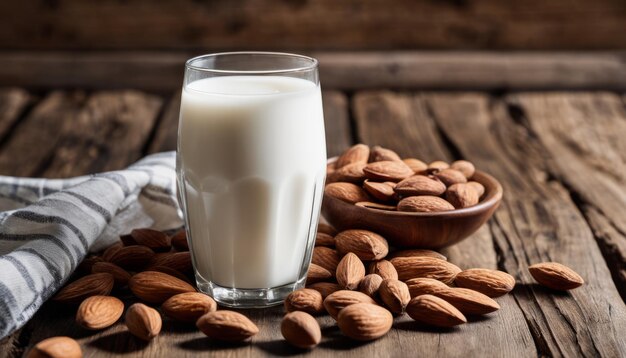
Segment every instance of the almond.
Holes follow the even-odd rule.
[[[368,272],[372,275],[372,273],[380,275],[384,279],[398,279],[398,274],[395,268],[391,262],[387,260],[381,260],[375,261],[370,263]]]
[[[318,232],[316,235],[315,246],[325,246],[334,247],[335,245],[335,240],[333,236],[323,233]]]
[[[150,340],[157,336],[160,332],[162,327],[162,320],[158,311],[141,303],[135,303],[128,308],[125,317],[125,323],[130,333],[136,337],[146,341]]]
[[[455,275],[462,271],[459,267],[446,261],[435,258],[422,256],[423,257],[397,257],[390,260],[398,273],[399,280],[405,281],[409,279],[422,277],[429,278],[433,278],[441,281],[447,284],[451,284],[454,281]]]
[[[321,293],[313,289],[303,288],[304,289],[299,289],[292,292],[288,295],[284,302],[285,308],[287,312],[302,311],[312,314],[318,314],[324,311],[323,299]]]
[[[382,301],[391,312],[397,314],[402,314],[404,311],[411,298],[407,285],[403,282],[396,279],[386,279],[380,285],[378,293]]]
[[[114,244],[113,244],[106,249],[104,251],[101,256],[103,261],[110,261],[111,257],[118,251],[124,247],[124,245],[122,242],[118,242]]]
[[[137,245],[137,243],[134,239],[130,234],[124,234],[126,235],[121,235],[120,238],[124,246],[128,246]]]
[[[191,256],[189,251],[184,252],[166,253],[156,254],[149,263],[150,267],[155,266],[160,266],[169,267],[179,272],[184,273],[192,273],[193,271]]]
[[[326,183],[339,182],[347,182],[359,184],[365,180],[365,174],[363,169],[367,165],[364,163],[352,163],[344,166],[327,175]]]
[[[375,182],[367,180],[363,184],[364,190],[374,198],[378,200],[383,202],[387,202],[393,199],[395,194],[394,188],[386,182],[385,183]]]
[[[371,148],[369,159],[369,162],[390,161],[402,161],[399,155],[395,152],[389,149],[384,148],[379,146],[375,146]]]
[[[379,298],[378,291],[383,281],[383,278],[377,274],[368,274],[363,278],[359,284],[358,290],[363,293],[376,300]]]
[[[388,205],[374,202],[364,201],[366,202],[359,202],[355,203],[356,206],[369,208],[372,209],[383,210],[390,211],[394,211],[396,210],[396,206],[392,205]]]
[[[349,164],[356,163],[361,163],[366,164],[368,161],[370,153],[370,150],[368,146],[363,144],[357,144],[346,150],[335,162],[335,166],[337,169]]]
[[[361,292],[356,291],[344,290],[339,290],[329,295],[324,299],[323,304],[326,310],[330,316],[336,319],[340,311],[346,307],[358,303],[365,303],[376,304],[376,302],[369,296]]]
[[[114,283],[114,277],[109,273],[95,273],[82,277],[75,281],[68,284],[57,293],[52,299],[54,301],[69,304],[78,304],[88,297],[96,295],[108,295],[112,290]]]
[[[411,297],[414,297],[426,294],[435,294],[444,290],[448,290],[449,286],[442,282],[438,280],[429,278],[413,278],[415,279],[410,279],[405,282],[409,290]]]
[[[426,294],[415,297],[410,301],[406,309],[407,314],[413,319],[420,322],[439,327],[453,327],[467,322],[465,316],[451,304],[440,298],[435,296]]]
[[[474,175],[475,171],[475,167],[471,162],[464,160],[458,160],[451,163],[450,168],[456,170],[460,172],[468,179],[469,179]]]
[[[328,176],[330,174],[336,170],[336,160],[335,162],[327,163],[326,168],[326,172]]]
[[[482,197],[485,191],[485,189],[483,185],[475,181],[470,181],[466,184],[469,186],[473,187],[476,191],[478,195],[479,198]]]
[[[129,273],[120,267],[112,263],[102,261],[104,262],[98,262],[93,265],[91,272],[94,273],[108,273],[112,275],[114,279],[114,285],[119,288],[120,287],[126,287],[131,276]]]
[[[150,262],[154,255],[154,252],[148,247],[140,245],[133,245],[121,248],[111,255],[108,261],[128,270],[135,270],[143,268]]]
[[[324,268],[332,273],[336,271],[337,266],[341,258],[339,254],[336,250],[327,247],[319,246],[314,248],[311,262]]]
[[[435,196],[412,196],[403,199],[399,202],[397,207],[398,211],[415,212],[434,212],[449,211],[454,210],[454,206],[445,200]]]
[[[317,232],[329,235],[333,237],[337,234],[337,230],[335,228],[328,224],[320,222],[319,224],[318,222]]]
[[[338,325],[343,334],[353,339],[361,341],[367,341],[374,340],[383,336],[390,330],[393,322],[393,316],[389,311],[382,307],[373,304],[365,303],[358,303],[342,309],[337,318]]]
[[[171,248],[171,244],[169,236],[163,232],[146,228],[141,229],[135,229],[131,231],[130,235],[134,240],[137,244],[145,246],[151,249],[155,252],[168,252]]]
[[[151,266],[150,269],[151,271],[155,271],[159,272],[164,273],[177,278],[188,283],[192,283],[191,282],[188,277],[184,274],[170,267],[162,266]]]
[[[434,161],[428,164],[428,170],[431,172],[437,172],[441,170],[449,168],[449,164],[448,163],[444,161],[438,160],[439,161]]]
[[[568,267],[562,264],[554,262],[545,262],[530,266],[529,270],[534,279],[542,285],[555,290],[570,290],[579,287],[584,284],[583,278],[577,273]]]
[[[296,347],[306,349],[311,349],[320,343],[321,339],[321,329],[315,318],[307,313],[300,311],[296,311],[285,314],[281,324],[281,332],[286,341]]]
[[[205,314],[198,319],[196,325],[204,334],[210,338],[218,340],[236,342],[246,340],[257,334],[259,330],[257,326],[245,316],[235,311],[220,310]]]
[[[77,341],[69,337],[63,336],[59,336],[55,337],[51,337],[41,341],[32,348],[26,356],[28,358],[82,358],[83,356],[81,348]]]
[[[350,252],[352,252],[362,260],[376,260],[384,258],[388,253],[389,250],[387,241],[381,236],[373,232],[366,230],[347,230],[339,233],[335,238],[335,244],[338,251],[343,254]]]
[[[106,328],[114,324],[122,316],[124,309],[124,303],[116,297],[96,295],[85,299],[79,306],[76,316],[76,323],[84,328],[91,330],[96,330]]]
[[[454,184],[462,183],[466,183],[467,179],[464,174],[459,171],[453,169],[447,168],[449,169],[443,169],[433,175],[447,186],[450,186]]]
[[[312,289],[317,291],[321,294],[323,299],[324,299],[331,294],[337,291],[341,290],[341,288],[338,284],[330,282],[319,282],[307,286],[306,288]]]
[[[217,303],[209,296],[203,293],[197,292],[185,292],[171,297],[164,302],[161,307],[162,312],[167,316],[175,320],[183,322],[191,322],[195,323],[201,316],[207,313],[212,312],[217,310]]]
[[[332,183],[325,185],[324,194],[352,204],[363,201],[369,201],[370,199],[366,192],[360,187],[352,183],[340,182]]]
[[[310,284],[322,281],[327,280],[333,277],[332,273],[326,269],[318,265],[311,263],[308,270],[307,274],[306,283]]]
[[[436,251],[424,249],[408,249],[406,250],[402,250],[396,251],[392,254],[392,258],[395,257],[402,257],[423,256],[437,258],[443,260],[448,260],[445,256],[440,253]]]
[[[357,289],[359,282],[365,275],[365,268],[361,260],[354,253],[348,252],[338,264],[335,276],[339,285],[344,288],[349,290],[353,290]]]
[[[98,262],[103,262],[103,259],[99,256],[92,255],[84,259],[77,267],[75,271],[75,274],[79,276],[83,276],[92,273],[93,265]]]
[[[409,166],[414,172],[416,174],[420,174],[425,173],[428,168],[428,165],[422,161],[414,158],[408,158],[403,160],[403,162]]]
[[[172,246],[178,251],[189,251],[189,249],[186,232],[184,229],[179,231],[176,234],[171,237],[170,241]]]
[[[129,287],[133,294],[142,300],[147,302],[160,304],[169,298],[177,294],[187,292],[195,292],[196,290],[188,283],[170,275],[155,271],[143,271],[131,277],[129,283]]]
[[[446,192],[446,200],[452,204],[455,208],[459,209],[469,207],[478,204],[479,200],[479,196],[473,186],[468,185],[464,183],[460,183],[458,184],[454,184],[449,187]]]
[[[446,191],[446,186],[442,182],[435,180],[423,175],[414,175],[398,183],[395,188],[395,192],[402,196],[412,196],[425,195],[438,196],[442,194]]]
[[[414,173],[403,161],[381,161],[367,164],[364,170],[366,178],[374,180],[389,181],[398,182],[413,175]]]
[[[456,275],[455,282],[456,286],[471,289],[482,293],[490,297],[499,297],[513,290],[515,283],[515,279],[510,275],[508,273],[496,270],[474,268],[463,271]]]

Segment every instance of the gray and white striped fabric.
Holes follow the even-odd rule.
[[[116,241],[120,236],[138,227],[152,227],[158,229],[172,229],[182,225],[176,194],[175,173],[175,151],[148,156],[124,170],[110,172],[75,178],[54,180],[6,177],[0,176],[0,338],[5,337],[26,323],[44,302],[60,288],[89,251],[98,251]]]

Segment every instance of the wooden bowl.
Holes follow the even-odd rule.
[[[322,213],[328,222],[338,230],[357,229],[365,229],[373,231],[385,237],[392,246],[408,248],[415,248],[438,249],[452,245],[468,237],[484,224],[493,214],[500,204],[503,194],[503,189],[500,183],[493,177],[481,171],[477,170],[472,179],[482,184],[485,188],[485,192],[480,202],[476,205],[471,207],[442,212],[402,212],[368,208],[354,205],[324,194],[322,206]]]

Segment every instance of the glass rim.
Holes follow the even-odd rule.
[[[233,51],[231,52],[221,52],[201,55],[188,59],[185,63],[186,69],[190,70],[222,74],[244,74],[248,75],[261,74],[281,74],[314,70],[318,68],[318,60],[312,57],[303,55],[283,52],[253,51]],[[286,57],[296,58],[310,61],[309,65],[305,66],[272,70],[235,70],[215,69],[194,65],[193,63],[199,60],[210,58],[216,58],[220,56],[230,56],[233,55],[266,55]]]

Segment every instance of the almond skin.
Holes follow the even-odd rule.
[[[475,171],[475,166],[471,162],[464,160],[458,160],[452,163],[451,162],[450,168],[456,170],[460,172],[468,179],[469,179],[474,175]]]
[[[312,289],[317,291],[321,294],[323,299],[324,299],[331,294],[337,291],[341,290],[341,288],[338,284],[330,282],[319,282],[307,286],[306,288]]]
[[[132,276],[129,282],[129,287],[133,294],[145,302],[160,304],[176,294],[187,292],[196,292],[193,286],[188,283],[170,275],[161,272],[153,271],[144,271]]]
[[[446,200],[452,204],[456,209],[466,208],[478,204],[479,200],[479,196],[476,190],[471,186],[464,183],[460,183],[458,184],[454,184],[449,187],[446,192]]]
[[[397,257],[390,260],[398,273],[399,280],[404,281],[414,278],[419,278],[421,277],[437,279],[447,284],[450,284],[454,281],[455,275],[462,271],[459,267],[446,261],[435,258],[423,256],[421,257]]]
[[[326,183],[339,182],[348,182],[358,184],[362,183],[365,179],[365,174],[363,170],[366,165],[365,163],[352,163],[344,166],[336,170],[327,176]]]
[[[110,261],[111,257],[118,251],[124,247],[124,245],[122,242],[118,242],[114,244],[113,244],[103,251],[102,256],[101,256],[104,261]]]
[[[442,282],[438,280],[430,278],[416,278],[414,279],[410,279],[405,282],[409,290],[411,297],[414,297],[426,294],[434,294],[448,289],[450,287]]]
[[[330,279],[333,277],[332,273],[324,268],[318,265],[311,263],[308,270],[307,274],[306,283],[310,284]]]
[[[387,183],[383,183],[366,180],[363,185],[364,190],[374,198],[380,201],[385,202],[391,201],[394,198],[395,192],[393,187]]]
[[[369,162],[390,161],[402,161],[401,157],[397,153],[392,150],[378,146],[373,146],[370,151]]]
[[[187,292],[172,296],[163,303],[161,307],[162,312],[167,316],[175,320],[182,322],[189,322],[194,323],[203,315],[217,310],[217,303],[208,295],[198,292]]]
[[[370,297],[362,292],[346,290],[339,290],[329,295],[325,298],[323,303],[326,310],[330,316],[336,319],[340,311],[346,307],[358,303],[365,303],[376,304],[376,302]]]
[[[111,291],[114,284],[114,276],[108,273],[96,273],[88,275],[68,284],[57,293],[52,299],[54,301],[66,304],[78,304],[90,296],[99,295],[107,296]]]
[[[393,322],[393,316],[389,311],[382,307],[373,304],[365,303],[358,303],[344,308],[339,314],[337,321],[339,327],[343,334],[353,339],[361,341],[369,341],[374,340],[383,336],[390,330]]]
[[[397,257],[402,257],[423,256],[436,258],[447,261],[447,259],[445,256],[440,253],[436,251],[424,249],[409,249],[396,251],[391,255],[392,258]]]
[[[475,189],[477,193],[479,198],[482,197],[485,191],[485,189],[483,185],[475,181],[470,181],[466,184],[469,186],[470,186]]]
[[[392,205],[383,204],[375,202],[366,201],[364,202],[359,202],[355,203],[356,206],[368,208],[373,209],[391,211],[396,211],[396,206]]]
[[[81,348],[77,341],[69,337],[62,336],[48,338],[39,342],[30,350],[26,356],[28,358],[79,358],[83,357]]]
[[[335,163],[335,168],[338,169],[346,165],[354,163],[360,163],[367,164],[370,154],[370,150],[368,146],[364,144],[356,144],[350,148],[345,151],[342,155],[338,157],[337,161]]]
[[[378,292],[382,301],[391,312],[397,314],[402,314],[404,311],[411,298],[407,285],[403,282],[395,279],[386,279],[381,284]]]
[[[493,312],[499,309],[500,307],[497,302],[482,293],[472,290],[464,288],[455,288],[451,287],[446,290],[439,292],[435,295],[445,300],[451,304],[465,315],[480,315]]]
[[[285,314],[281,324],[281,332],[286,341],[296,347],[304,349],[310,349],[318,345],[321,340],[321,329],[315,318],[307,313],[300,311],[296,311]]]
[[[467,322],[466,318],[462,313],[449,303],[438,297],[426,294],[413,298],[409,303],[406,309],[407,314],[413,319],[420,322],[439,327],[453,327]]]
[[[443,169],[433,175],[447,186],[450,186],[454,184],[462,183],[466,183],[467,179],[464,174],[459,171],[450,168],[446,169]]]
[[[103,262],[104,260],[99,256],[95,256],[91,255],[93,256],[86,257],[77,267],[74,274],[79,276],[83,276],[88,274],[93,273],[92,270],[94,264],[98,262]]]
[[[335,276],[339,285],[344,288],[350,290],[354,290],[358,288],[358,284],[365,275],[365,268],[361,260],[354,253],[348,252],[338,264]]]
[[[542,285],[555,290],[570,290],[581,286],[584,284],[584,280],[577,272],[562,264],[554,262],[545,262],[530,266],[529,270],[534,279]]]
[[[438,196],[442,194],[446,191],[446,186],[442,182],[423,175],[415,175],[403,180],[397,184],[394,190],[396,193],[402,196],[414,196],[425,195]]]
[[[434,161],[428,164],[428,170],[431,171],[437,172],[442,170],[445,169],[449,168],[449,164],[447,162],[439,160],[435,161]]]
[[[389,181],[398,182],[413,175],[414,173],[403,161],[380,161],[376,162],[370,163],[363,169],[365,173],[366,178],[381,181]]]
[[[316,235],[315,246],[323,246],[334,247],[335,245],[335,241],[334,237],[328,234],[318,232]]]
[[[150,269],[151,271],[155,271],[159,272],[164,273],[177,278],[188,283],[192,283],[191,282],[188,277],[184,274],[170,267],[162,266],[151,266]]]
[[[319,224],[318,222],[317,232],[329,235],[333,237],[337,234],[337,230],[335,228],[328,224],[320,222]]]
[[[193,271],[191,256],[189,251],[184,252],[166,253],[156,254],[150,262],[149,267],[158,266],[162,266],[169,267],[179,272],[184,273],[192,273]]]
[[[378,260],[384,258],[388,253],[389,249],[387,241],[381,236],[373,232],[365,230],[347,230],[339,233],[335,238],[335,244],[338,251],[343,254],[350,252],[352,252],[362,260]]]
[[[406,164],[413,170],[415,174],[418,174],[425,173],[428,168],[428,164],[427,164],[420,160],[413,158],[407,158],[402,161]]]
[[[456,275],[455,282],[456,286],[471,289],[482,293],[490,297],[499,297],[511,291],[515,286],[515,281],[514,277],[505,272],[495,270],[474,268],[463,271]]]
[[[324,312],[323,298],[320,292],[309,288],[305,288],[303,289],[299,289],[292,292],[287,296],[284,302],[284,305],[287,312],[300,311],[306,312],[310,314],[318,314]]]
[[[155,252],[168,252],[171,248],[171,242],[169,236],[163,232],[146,228],[141,229],[135,229],[131,231],[130,235],[134,240],[137,244],[145,246],[151,249]]]
[[[368,274],[363,278],[359,284],[358,290],[363,293],[376,300],[379,298],[378,291],[383,281],[383,278],[377,274]]]
[[[370,199],[366,192],[360,187],[356,185],[351,183],[341,182],[336,182],[325,185],[324,194],[352,204],[359,202],[365,201],[369,201]]]
[[[122,301],[115,297],[109,296],[92,296],[84,300],[80,305],[77,312],[76,317],[77,324],[89,330],[96,330],[106,328],[114,324],[122,316],[124,309],[124,305]]]
[[[433,212],[450,211],[455,209],[454,206],[445,200],[435,196],[412,196],[402,199],[398,204],[397,209],[398,211],[415,212]]]
[[[108,261],[128,270],[139,270],[146,266],[154,256],[154,252],[148,247],[140,245],[133,245],[124,247],[112,254]]]
[[[371,274],[377,274],[384,279],[398,279],[398,274],[395,268],[391,262],[387,260],[381,260],[375,261],[370,263],[368,272]]]
[[[179,231],[176,234],[171,237],[170,241],[172,246],[178,251],[189,251],[189,249],[186,232],[184,229]]]
[[[148,342],[160,333],[162,326],[162,320],[158,311],[141,303],[135,303],[128,308],[125,317],[125,322],[130,333],[136,337]]]
[[[91,271],[93,273],[110,273],[114,279],[114,283],[115,287],[123,287],[127,286],[128,282],[131,277],[130,273],[118,266],[112,263],[103,261],[93,264]]]
[[[223,341],[238,342],[246,340],[257,334],[259,330],[257,326],[245,316],[235,311],[220,310],[205,314],[198,319],[196,325],[204,334],[210,338]]]
[[[327,247],[319,246],[314,248],[312,258],[312,263],[320,266],[331,272],[335,272],[341,258],[339,254],[336,250]]]

